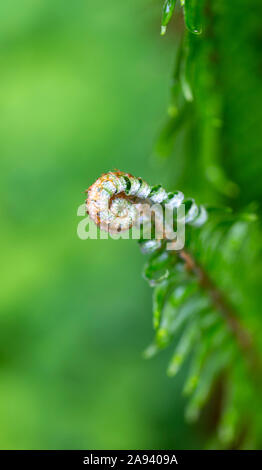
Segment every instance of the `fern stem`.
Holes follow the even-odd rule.
[[[192,254],[182,249],[179,253],[180,258],[184,261],[187,270],[195,274],[201,287],[206,291],[214,306],[224,318],[235,337],[241,350],[242,350],[250,365],[254,369],[261,368],[260,361],[254,349],[252,341],[249,333],[237,317],[237,314],[232,306],[224,296],[217,286],[214,283],[201,265],[197,263]]]

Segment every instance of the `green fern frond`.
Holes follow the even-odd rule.
[[[253,251],[259,232],[257,223],[247,219],[253,219],[245,214],[233,215],[229,212],[210,208],[208,220],[199,231],[192,227],[187,227],[186,245],[183,251],[177,254],[169,254],[176,259],[167,279],[154,289],[154,324],[156,331],[154,342],[148,350],[155,353],[175,342],[175,349],[167,370],[168,375],[175,376],[179,371],[188,355],[191,355],[191,364],[184,388],[185,396],[191,396],[186,411],[186,418],[191,421],[198,418],[201,410],[208,401],[216,381],[223,372],[228,380],[224,382],[225,392],[225,407],[222,411],[217,429],[217,439],[224,445],[231,446],[243,428],[236,426],[237,418],[242,426],[248,412],[246,401],[241,397],[236,397],[230,389],[240,387],[246,382],[246,394],[258,403],[261,392],[260,373],[261,341],[256,331],[256,324],[260,309],[260,304],[254,306],[254,299],[250,298],[250,289],[254,290],[254,277],[249,268],[252,256],[260,263],[259,270],[262,266],[262,256]],[[250,412],[248,429],[244,439],[250,438],[261,416],[254,416]],[[181,257],[185,264],[181,266]],[[152,256],[148,262],[149,267]]]
[[[202,30],[202,16],[203,0],[181,0],[180,3],[181,7],[183,10],[185,20],[185,24],[188,29],[191,33],[196,34],[196,35],[201,34]],[[164,35],[166,32],[168,23],[169,23],[173,15],[176,3],[176,0],[165,0],[163,6],[162,18],[161,25],[161,35]]]
[[[216,382],[222,374],[228,377],[227,390],[231,389],[231,377],[234,376],[234,387],[245,382],[247,396],[258,401],[261,391],[260,375],[261,367],[259,362],[261,342],[256,330],[256,322],[259,315],[260,304],[255,305],[250,293],[256,285],[253,274],[249,269],[249,264],[253,256],[262,268],[262,251],[256,254],[255,249],[259,235],[258,225],[255,215],[247,211],[235,215],[230,210],[211,207],[205,209],[201,206],[197,206],[192,199],[184,200],[186,228],[186,243],[183,249],[176,251],[168,249],[167,231],[162,239],[139,240],[141,251],[149,256],[144,271],[144,276],[154,290],[153,301],[153,325],[156,333],[153,342],[143,354],[148,359],[165,348],[174,345],[175,349],[168,366],[167,372],[169,376],[176,376],[188,355],[192,358],[184,388],[184,394],[190,397],[186,411],[186,416],[189,421],[195,421],[211,395]],[[151,205],[157,203],[160,207],[173,202],[175,207],[179,207],[183,200],[183,194],[179,191],[168,193],[159,185],[151,187],[144,181],[129,174],[118,171],[103,175],[89,189],[86,203],[89,215],[102,229],[113,233],[129,229],[134,222],[135,209],[144,201]],[[238,414],[240,420],[247,414],[245,396],[227,391],[225,411],[221,412],[221,424],[217,423],[218,438],[230,445],[238,436],[239,429],[229,419],[235,420]],[[249,424],[246,438],[250,437],[257,421],[252,413],[253,422]]]

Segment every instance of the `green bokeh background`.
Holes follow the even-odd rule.
[[[151,290],[140,275],[144,260],[134,241],[79,240],[76,235],[78,206],[84,201],[84,190],[103,172],[117,168],[142,176],[151,183],[164,182],[162,172],[151,157],[156,134],[162,124],[168,102],[170,76],[174,53],[174,36],[160,38],[159,31],[161,2],[135,0],[107,2],[46,0],[40,3],[30,0],[14,0],[0,5],[1,27],[0,33],[1,55],[0,96],[1,195],[0,384],[0,449],[30,449],[191,448],[201,446],[201,431],[184,423],[180,379],[170,380],[165,373],[167,359],[166,352],[151,361],[142,360],[142,352],[152,338],[151,313]]]

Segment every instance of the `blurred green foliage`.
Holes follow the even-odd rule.
[[[0,376],[0,448],[156,448],[198,446],[201,439],[200,434],[184,424],[179,385],[166,377],[163,357],[149,363],[142,359],[143,349],[151,337],[151,292],[139,273],[144,260],[133,241],[82,241],[77,238],[77,208],[85,199],[84,191],[102,172],[115,168],[126,168],[153,181],[158,171],[150,162],[153,143],[168,101],[169,72],[173,59],[173,38],[159,38],[160,2],[153,6],[150,1],[103,1],[99,3],[81,0],[66,2],[58,0],[39,2],[15,0],[1,5],[1,76],[0,80],[1,202]]]
[[[163,182],[169,190],[178,187],[203,203],[230,205],[239,210],[261,197],[261,57],[260,4],[258,0],[240,3],[200,1],[203,35],[183,34],[184,27],[178,2],[166,36],[161,39],[159,32],[162,1],[133,0],[105,2],[47,0],[41,3],[26,0],[14,1],[0,6],[2,25],[0,33],[1,55],[0,97],[2,118],[0,122],[1,162],[1,211],[0,368],[0,448],[105,448],[201,448],[206,446],[210,423],[206,416],[195,425],[187,425],[183,420],[185,400],[180,391],[190,368],[188,360],[174,381],[166,376],[165,370],[170,351],[165,351],[151,361],[143,361],[140,355],[151,338],[151,299],[148,287],[140,275],[143,261],[135,242],[124,240],[79,240],[76,234],[77,208],[84,200],[84,190],[103,172],[117,167],[155,183]],[[220,269],[214,268],[216,279],[232,287],[232,300],[241,305],[240,313],[252,331],[259,330],[260,293],[257,286],[262,273],[257,253],[260,248],[260,228],[256,228],[243,249],[243,257],[231,272],[238,253],[220,260]],[[155,136],[162,125],[166,109],[168,113],[167,129],[157,147],[158,155],[151,155]],[[229,409],[225,429],[229,434],[232,423],[237,422],[234,409]],[[247,381],[242,378],[240,393],[245,407]],[[239,247],[236,228],[228,244]],[[174,375],[177,360],[175,355],[168,371]],[[186,344],[177,345],[179,355],[186,353]],[[170,75],[175,54],[176,62],[172,84]],[[188,22],[195,20],[189,8]],[[234,297],[235,284],[241,296]],[[184,7],[191,8],[194,2],[188,1]],[[256,437],[260,437],[259,422]]]

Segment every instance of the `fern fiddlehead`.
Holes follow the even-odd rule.
[[[200,226],[207,220],[207,214],[205,208],[197,205],[193,199],[184,199],[184,195],[181,191],[167,192],[161,185],[151,186],[145,181],[130,174],[119,171],[105,173],[87,190],[86,209],[91,219],[103,230],[113,233],[124,231],[130,229],[137,221],[140,211],[141,203],[146,202],[151,206],[155,204],[166,206],[171,209],[178,208],[183,203],[185,207],[185,223],[195,226]],[[146,251],[146,245],[153,247],[151,239],[149,243],[145,242],[143,246]],[[156,248],[160,245],[156,243]]]

